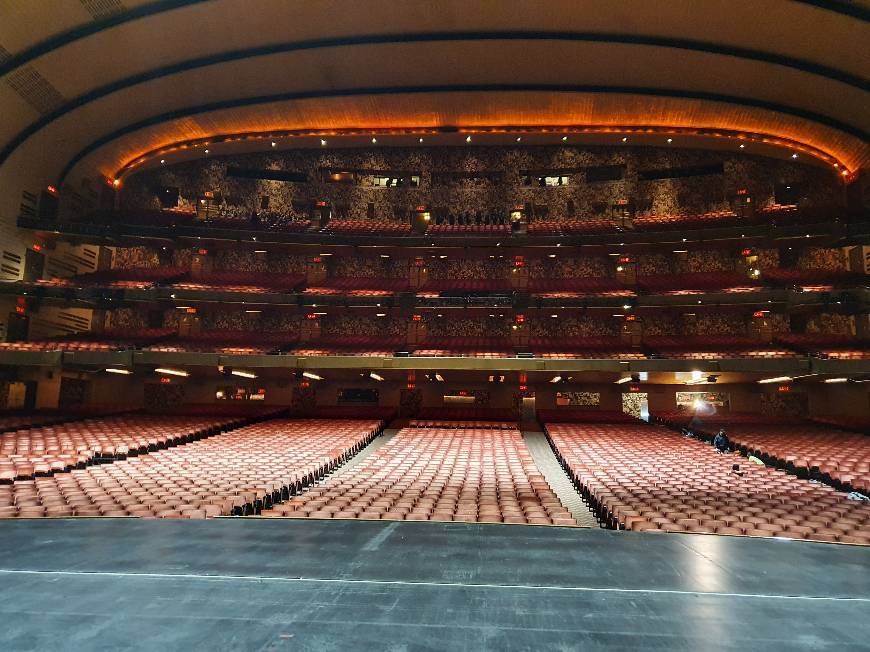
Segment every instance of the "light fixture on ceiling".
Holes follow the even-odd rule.
[[[377,142],[377,138],[373,136],[371,140],[372,144],[376,144]]]
[[[740,144],[739,147],[741,149],[745,149],[745,144]]]
[[[209,149],[205,149],[204,152],[205,154],[209,154],[210,152],[210,150]]]
[[[436,381],[440,382],[444,382],[444,378],[441,374],[436,372],[434,375]]]
[[[615,381],[615,384],[622,384],[627,383],[632,381],[632,376],[627,376],[629,377],[624,377],[619,379]]]
[[[471,136],[472,135],[468,135],[465,140],[466,143],[470,143],[472,139]]]
[[[833,378],[829,378],[824,380],[825,383],[844,383],[849,381],[849,379],[845,377],[837,377]]]
[[[568,137],[567,136],[563,136],[561,140],[564,142],[568,140]]]
[[[423,143],[424,141],[423,137],[420,137],[418,141],[419,143]]]
[[[370,378],[376,381],[381,382],[385,379],[380,375],[374,372],[370,372],[369,375]]]
[[[171,368],[156,368],[155,372],[160,374],[184,377],[188,377],[189,373],[184,370],[175,369]]]
[[[271,144],[272,147],[276,147],[277,145],[278,144],[274,141],[272,141]]]
[[[248,379],[256,379],[258,375],[253,372],[235,369],[230,372],[232,375]]]
[[[303,373],[302,371],[302,376],[309,379],[318,381],[323,380],[323,377],[317,374],[312,372],[304,371]]]
[[[793,153],[791,156],[792,159],[796,159],[798,158],[798,154],[797,153]]]
[[[160,162],[160,164],[165,164],[165,159],[161,159]]]
[[[667,138],[667,143],[672,143],[673,141],[673,139],[671,138]]]
[[[114,374],[123,375],[132,375],[134,371],[130,370],[121,368],[105,368],[105,372]]]
[[[327,141],[324,139],[320,139],[320,142],[321,146],[325,146],[327,145]]]
[[[789,376],[779,376],[781,377],[776,377],[763,379],[756,381],[760,384],[765,384],[785,382],[789,382],[793,380],[793,378]]]
[[[623,143],[627,142],[628,138],[627,137],[623,137],[622,140]]]
[[[559,383],[562,379],[563,378],[559,375],[557,375],[553,377],[549,382],[555,384],[555,383]]]

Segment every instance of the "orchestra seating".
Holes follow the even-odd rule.
[[[507,236],[511,234],[511,228],[509,225],[491,224],[468,224],[460,225],[438,224],[429,226],[426,231],[426,235],[503,235]]]
[[[658,426],[642,424],[546,424],[547,432],[557,455],[577,487],[603,519],[611,525],[632,530],[648,530],[776,537],[847,543],[870,544],[870,504],[848,499],[846,494],[825,485],[811,483],[781,471],[752,463],[735,453],[720,454],[711,446]]]
[[[177,352],[208,353],[241,354],[263,354],[291,346],[298,337],[298,333],[287,332],[213,330],[215,331],[203,331],[196,335],[185,337],[177,337],[145,348],[149,351],[170,353]]]
[[[301,490],[357,452],[377,435],[384,423],[377,421],[343,420],[274,420],[255,424],[185,445],[99,466],[93,466],[0,487],[0,516],[36,517],[45,516],[154,516],[166,518],[204,518],[210,516],[254,513]]]
[[[534,235],[556,236],[561,235],[594,235],[612,233],[620,230],[617,224],[611,220],[601,219],[570,219],[568,220],[549,220],[535,221],[528,224],[527,230],[529,234]]]
[[[730,210],[722,210],[696,214],[652,215],[635,217],[632,223],[635,230],[646,231],[666,230],[680,228],[703,228],[725,226],[730,226],[739,219],[737,214]]]
[[[304,284],[306,279],[303,275],[285,274],[275,274],[268,272],[246,272],[231,271],[227,272],[215,272],[199,276],[195,279],[186,279],[173,284],[174,288],[184,290],[209,290],[229,292],[258,293],[285,291],[291,291]]]
[[[598,337],[581,337],[547,338],[535,337],[530,339],[529,347],[537,357],[548,359],[601,359],[642,360],[647,358],[644,353],[623,343],[620,337],[602,336]]]
[[[853,336],[847,336],[816,334],[782,334],[775,337],[776,342],[802,353],[829,358],[842,359],[870,359],[870,341]]]
[[[405,235],[410,234],[411,230],[410,224],[386,220],[331,220],[325,228],[325,231],[337,234],[354,235]]]
[[[754,454],[764,461],[786,466],[790,470],[798,470],[802,476],[819,477],[841,489],[870,493],[870,439],[864,435],[839,431],[833,428],[809,424],[771,425],[729,424],[727,428],[729,439],[744,453]]]
[[[702,336],[652,336],[643,338],[644,347],[657,356],[662,358],[715,360],[729,358],[778,359],[800,357],[800,354],[774,344],[764,344],[747,337],[720,335],[704,335]]]
[[[0,350],[33,351],[113,351],[143,347],[150,343],[163,340],[175,333],[174,329],[158,328],[156,329],[137,329],[109,330],[101,332],[83,332],[63,337],[25,342],[16,342],[0,343]]]
[[[269,516],[397,520],[525,523],[547,525],[577,525],[568,510],[562,505],[538,469],[518,429],[438,428],[404,428],[357,465],[298,496],[265,512]]]
[[[620,423],[638,423],[636,418],[623,412],[605,410],[587,409],[576,407],[563,406],[555,409],[537,409],[537,419],[543,423],[605,423],[609,424]]]
[[[639,288],[650,294],[663,294],[711,291],[752,291],[760,288],[761,284],[748,278],[745,274],[734,272],[699,272],[695,273],[669,274],[639,277],[637,283]]]
[[[425,340],[414,352],[414,357],[466,357],[489,358],[504,358],[513,356],[513,350],[508,338],[494,337],[433,337]]]
[[[0,480],[5,481],[62,471],[88,463],[96,459],[123,457],[132,454],[156,450],[167,445],[190,441],[215,434],[222,429],[236,427],[245,421],[238,418],[199,416],[156,416],[140,414],[128,414],[49,425],[0,434]]]
[[[490,423],[505,422],[514,422],[511,427],[515,427],[515,414],[508,409],[485,407],[444,406],[436,408],[428,407],[421,407],[417,414],[418,419],[432,421],[447,422],[451,424],[458,422],[486,422]],[[474,426],[478,427],[492,427],[490,426]]]
[[[843,430],[860,433],[865,435],[870,434],[870,418],[854,417],[839,415],[823,415],[810,418],[813,422]]]

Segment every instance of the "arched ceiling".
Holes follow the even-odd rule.
[[[214,142],[235,134],[262,135],[264,147],[280,131],[286,138],[331,136],[331,144],[353,134],[406,132],[408,141],[449,128],[476,133],[504,130],[533,134],[545,128],[579,139],[589,134],[618,143],[623,135],[651,128],[646,140],[666,134],[683,146],[719,140],[748,152],[768,153],[774,148],[853,172],[870,164],[870,9],[867,2],[689,0],[541,1],[467,0],[390,1],[380,0],[256,0],[69,0],[63,3],[0,1],[0,184],[36,179],[43,183],[97,174],[112,178],[164,156],[188,141]]]

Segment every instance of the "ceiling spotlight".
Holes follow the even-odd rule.
[[[471,136],[472,135],[468,135],[465,140],[465,142],[470,143],[472,139]]]
[[[205,154],[209,154],[210,152],[210,150],[209,149],[205,149],[204,152]]]
[[[161,159],[160,162],[160,164],[165,164],[165,159]]]
[[[798,158],[798,154],[797,153],[793,153],[791,156],[792,159],[794,159]]]
[[[516,139],[516,142],[521,142],[521,137],[518,136]]]
[[[133,374],[133,371],[127,369],[119,368],[107,368],[104,370],[108,373],[123,375],[129,375]]]
[[[160,374],[177,376],[186,377],[190,375],[187,371],[169,368],[156,368],[155,372]]]
[[[380,382],[384,380],[384,378],[378,374],[374,372],[369,372],[369,377],[374,380]]]
[[[667,143],[672,143],[673,141],[673,139],[671,138],[667,138]]]
[[[323,380],[323,377],[319,375],[312,372],[305,371],[301,373],[303,377],[314,380]]]
[[[320,142],[321,146],[326,146],[327,142],[325,139],[320,139]]]
[[[373,145],[377,143],[377,141],[376,137],[372,137],[371,141]]]
[[[627,137],[623,137],[622,140],[622,142],[627,142],[628,138]]]
[[[277,145],[278,144],[274,141],[272,141],[271,144],[272,147],[276,147]]]
[[[568,137],[567,136],[563,136],[561,140],[564,142],[567,141]]]
[[[745,149],[745,144],[740,144],[739,147],[741,149]]]
[[[420,137],[418,141],[419,143],[423,143],[424,141],[423,137]]]

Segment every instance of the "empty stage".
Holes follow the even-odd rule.
[[[696,535],[656,534],[545,527],[398,522],[329,521],[237,518],[197,521],[114,519],[0,521],[0,649],[121,650],[360,650],[737,649],[741,650],[870,649],[870,549],[851,546]]]

